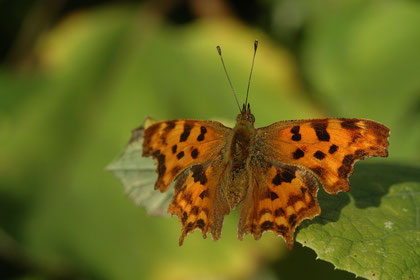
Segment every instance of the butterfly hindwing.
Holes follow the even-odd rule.
[[[200,164],[213,160],[219,155],[221,150],[226,145],[226,138],[231,129],[226,127],[219,123],[214,121],[184,120],[167,121],[157,122],[146,129],[144,136],[143,151],[143,156],[153,156],[157,162],[158,179],[154,187],[162,192],[167,190],[170,184],[176,176],[189,166]]]
[[[259,239],[264,231],[272,231],[282,236],[286,241],[289,248],[293,247],[294,239],[293,233],[296,227],[303,220],[308,218],[311,219],[320,213],[320,209],[318,205],[316,197],[318,189],[317,183],[313,175],[309,172],[299,167],[284,164],[277,162],[270,163],[261,158],[257,160],[251,160],[250,167],[250,187],[248,195],[244,200],[242,207],[238,230],[238,236],[241,240],[244,234],[253,234],[255,239]]]
[[[182,245],[185,236],[197,228],[201,229],[204,239],[209,231],[212,235],[213,239],[216,240],[220,238],[223,223],[224,215],[228,214],[230,209],[225,198],[221,192],[221,181],[222,175],[225,170],[224,165],[220,159],[219,160],[202,164],[194,165],[184,171],[177,177],[175,185],[175,194],[168,210],[172,214],[177,215],[182,225],[182,231],[179,243]]]
[[[306,168],[315,174],[319,179],[328,193],[335,194],[340,191],[349,191],[350,188],[348,178],[353,171],[354,162],[363,158],[373,156],[387,157],[389,129],[383,125],[370,120],[360,119],[312,119],[314,120],[286,121],[278,122],[266,127],[257,129],[257,135],[258,141],[257,150],[268,158],[272,158],[281,162]]]

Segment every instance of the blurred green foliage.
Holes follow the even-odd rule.
[[[304,1],[265,1],[259,3],[262,8],[252,26],[234,16],[209,16],[200,14],[185,24],[174,24],[150,3],[98,6],[72,12],[59,20],[52,28],[40,34],[36,39],[29,63],[27,59],[14,64],[4,63],[0,67],[0,269],[5,277],[28,275],[35,278],[102,279],[191,279],[201,277],[245,279],[290,279],[291,272],[304,268],[315,279],[354,279],[349,273],[334,271],[332,265],[314,260],[309,249],[295,248],[292,253],[287,252],[281,239],[266,233],[258,243],[249,238],[242,242],[236,240],[237,212],[227,217],[222,238],[217,242],[202,239],[199,233],[192,234],[180,249],[177,243],[180,228],[176,218],[166,219],[149,217],[124,196],[119,182],[103,169],[122,149],[134,128],[148,115],[156,119],[192,118],[234,121],[237,111],[215,49],[216,44],[221,44],[229,72],[240,99],[244,98],[254,39],[260,40],[250,95],[251,105],[259,126],[285,119],[325,117],[361,117],[377,120],[391,128],[390,158],[370,161],[416,164],[420,158],[420,81],[417,71],[420,67],[420,4],[415,1]],[[394,184],[407,181],[405,176],[395,178]],[[387,169],[375,169],[371,172],[387,172]]]

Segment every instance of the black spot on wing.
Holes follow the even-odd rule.
[[[175,128],[175,121],[169,121],[165,123],[167,124],[166,125],[165,130],[168,131],[173,130],[171,129]]]
[[[296,220],[297,216],[294,214],[292,214],[289,218],[289,223],[290,223],[292,227],[296,225]]]
[[[173,145],[172,148],[172,152],[174,155],[177,151],[177,145]]]
[[[194,165],[191,169],[192,173],[193,173],[192,177],[194,178],[194,182],[198,182],[199,181],[201,185],[205,185],[206,184],[208,180],[205,173],[206,170],[204,169],[203,165],[199,164],[200,165]]]
[[[300,141],[301,139],[301,134],[299,133],[300,127],[301,126],[294,126],[293,128],[292,126],[291,133],[293,134],[291,139],[294,141]]]
[[[314,129],[317,136],[318,140],[327,142],[330,140],[330,136],[326,129],[327,127],[327,122],[322,122],[318,123],[312,123],[311,125]]]
[[[351,163],[353,163],[355,158],[353,154],[349,154],[345,156],[344,155],[343,162],[342,160],[343,165],[349,166],[353,164]]]
[[[194,149],[191,153],[191,157],[194,159],[196,159],[198,157],[199,153],[197,149]]]
[[[182,151],[178,153],[177,156],[178,160],[184,157],[184,152]]]
[[[300,126],[294,126],[293,128],[292,126],[291,132],[292,134],[296,134],[299,133],[300,129]]]
[[[187,233],[191,231],[193,229],[194,225],[194,224],[195,223],[191,222],[187,224],[185,228],[185,232]]]
[[[206,127],[202,126],[200,128],[200,133],[197,138],[197,141],[203,141],[205,139],[205,135],[207,132],[207,131]]]
[[[300,141],[301,139],[301,134],[294,134],[291,139],[294,141]]]
[[[296,169],[295,169],[289,168],[291,169],[279,169],[278,168],[277,173],[275,176],[272,180],[272,183],[277,186],[283,183],[284,182],[289,183],[294,179],[296,178],[295,173]]]
[[[188,214],[184,211],[182,215],[182,216],[181,220],[184,225],[185,223],[186,222],[188,218]]]
[[[160,150],[158,150],[154,152],[153,155],[157,160],[158,162],[158,173],[159,177],[162,177],[166,171],[165,160],[165,155],[160,153]]]
[[[339,167],[338,172],[339,177],[346,179],[351,171],[351,168],[354,162],[357,158],[358,157],[352,154],[345,155],[342,161],[342,165]],[[358,150],[359,156],[360,156],[362,152],[364,154],[365,152],[361,150]]]
[[[279,208],[277,209],[276,209],[274,213],[276,217],[280,216],[284,216],[285,214],[285,212],[283,208]]]
[[[302,158],[304,156],[304,152],[300,149],[298,147],[294,153],[293,151],[293,158],[296,159]]]
[[[350,130],[354,130],[359,129],[361,128],[357,125],[359,121],[358,120],[350,119],[345,119],[341,122],[341,126],[346,129]]]
[[[279,198],[277,194],[274,192],[270,192],[270,195],[269,196],[271,200],[275,200],[275,199]]]
[[[159,123],[152,125],[145,130],[144,135],[144,139],[143,148],[144,146],[143,152],[143,156],[149,156],[150,154],[150,149],[149,145],[151,144],[152,137],[159,131],[161,124],[162,123]]]
[[[262,230],[266,230],[273,229],[274,227],[274,226],[273,222],[269,221],[266,221],[261,224],[261,228]]]
[[[205,224],[203,219],[199,219],[198,221],[197,219],[197,227],[201,229],[202,231],[204,228]]]
[[[208,190],[207,189],[203,191],[202,191],[199,196],[201,199],[205,199],[203,198],[208,197]]]
[[[288,228],[284,225],[279,225],[277,228],[278,231],[284,236],[286,236],[288,232]]]
[[[338,174],[340,178],[346,179],[348,174],[350,173],[351,168],[352,167],[343,165],[341,166],[340,166],[338,170]]]
[[[288,206],[292,206],[297,202],[303,200],[303,197],[300,195],[290,195],[287,203]]]
[[[180,136],[180,140],[178,141],[182,142],[185,142],[188,138],[190,134],[191,130],[193,127],[193,125],[187,122],[184,123],[184,128],[183,132]]]
[[[333,145],[331,145],[328,152],[331,154],[334,154],[338,149],[338,145],[337,147],[334,143]]]
[[[326,154],[321,151],[317,150],[319,151],[317,151],[314,153],[314,157],[320,160],[324,159],[326,155]]]

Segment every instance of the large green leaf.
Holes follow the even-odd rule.
[[[298,242],[315,250],[319,258],[333,263],[337,268],[349,271],[356,275],[371,279],[419,279],[420,271],[420,168],[397,165],[368,164],[364,163],[357,167],[351,178],[351,191],[334,196],[329,195],[322,191],[318,195],[322,213],[312,221],[307,221],[300,227],[296,238]]]

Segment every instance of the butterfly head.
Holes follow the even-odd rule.
[[[248,103],[247,105],[245,104],[244,103],[240,114],[238,114],[237,119],[236,117],[237,122],[248,122],[252,124],[254,124],[255,120],[255,118],[253,114],[251,112],[250,108],[250,104]]]

